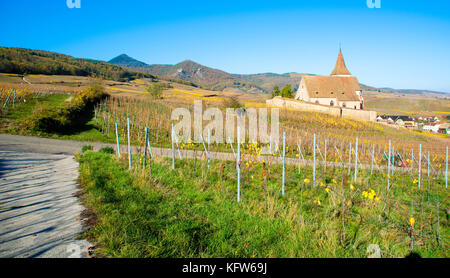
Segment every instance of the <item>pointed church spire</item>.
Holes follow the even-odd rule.
[[[351,74],[346,67],[345,64],[341,49],[340,48],[338,58],[336,64],[336,65],[331,75],[351,75]]]

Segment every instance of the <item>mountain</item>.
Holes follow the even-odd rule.
[[[35,50],[19,48],[0,47],[0,72],[4,73],[25,74],[67,75],[82,76],[93,76],[100,77],[104,79],[119,81],[128,81],[143,77],[155,79],[153,75],[135,70],[124,68],[120,66],[100,61],[89,59],[82,59],[58,53],[39,50]]]
[[[244,92],[259,93],[267,93],[267,91],[251,82],[248,82],[232,74],[219,70],[207,67],[189,60],[173,65],[162,65],[158,64],[148,65],[142,62],[136,60],[124,54],[123,54],[109,61],[111,63],[154,75],[160,76],[160,77],[191,82],[199,85],[204,88],[220,91],[237,89]]]
[[[270,93],[274,86],[282,87],[290,83],[295,90],[301,79],[304,74],[293,73],[279,74],[272,73],[254,74],[231,74],[224,71],[208,67],[189,60],[173,65],[164,65],[158,64],[148,65],[142,62],[136,60],[124,54],[123,54],[109,61],[110,63],[130,68],[155,75],[166,78],[178,79],[195,83],[205,88],[221,91],[226,90],[228,91],[258,93]]]
[[[122,54],[109,61],[110,64],[114,64],[117,65],[124,67],[133,68],[139,68],[147,66],[147,64],[143,62],[137,60],[125,54]]]

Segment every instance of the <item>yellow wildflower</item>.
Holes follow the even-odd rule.
[[[318,205],[319,206],[321,206],[321,202],[319,198],[318,197],[315,201],[314,199],[314,203]]]
[[[412,217],[409,219],[409,223],[411,227],[413,227],[415,223],[415,219]]]
[[[329,190],[331,189],[327,188],[325,190],[327,193],[331,191]]]
[[[310,182],[310,180],[306,178],[305,180],[304,178],[304,183],[309,184]]]

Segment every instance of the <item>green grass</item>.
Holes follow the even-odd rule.
[[[305,177],[311,179],[311,168],[303,169],[300,176],[294,167],[288,167],[285,197],[281,195],[281,169],[279,165],[271,165],[269,174],[268,168],[259,163],[243,166],[242,175],[242,202],[236,202],[236,185],[235,166],[230,162],[213,161],[208,171],[205,161],[191,160],[176,161],[176,170],[171,170],[171,160],[157,159],[144,171],[140,169],[128,170],[126,157],[118,158],[114,155],[102,153],[86,152],[78,157],[80,164],[80,181],[86,193],[84,203],[96,213],[98,221],[86,235],[92,241],[98,243],[97,254],[112,257],[332,257],[366,257],[367,247],[371,244],[379,244],[383,257],[404,257],[410,253],[410,228],[408,222],[410,215],[410,200],[414,202],[413,212],[416,222],[414,229],[414,251],[425,257],[449,257],[449,224],[444,209],[440,213],[440,245],[437,244],[434,185],[440,184],[439,196],[442,208],[448,208],[447,191],[442,189],[443,179],[437,179],[419,191],[409,177],[396,174],[391,183],[391,190],[386,193],[385,178],[380,172],[373,176],[361,171],[355,190],[351,190],[345,174],[342,182],[342,169],[329,169],[326,176],[320,167],[318,172],[317,189],[303,182]],[[381,200],[377,202],[363,197],[361,192],[373,188]],[[345,214],[342,218],[342,196],[344,192]],[[135,155],[132,160],[136,163],[140,160]]]
[[[29,98],[26,103],[22,103],[13,107],[10,106],[5,114],[1,116],[0,133],[4,133],[31,136],[36,136],[55,139],[70,140],[93,142],[103,142],[112,143],[116,140],[112,137],[107,137],[95,127],[93,118],[82,126],[74,128],[68,132],[51,133],[32,131],[24,124],[24,120],[32,116],[32,114],[37,105],[48,105],[54,107],[61,107],[67,105],[66,100],[69,98],[75,96],[72,94],[54,94],[37,98]]]

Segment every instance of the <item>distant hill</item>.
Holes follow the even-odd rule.
[[[289,73],[282,74],[270,73],[263,73],[259,74],[235,74],[234,76],[251,83],[255,84],[260,87],[264,89],[265,91],[270,92],[273,90],[274,86],[278,86],[280,88],[290,83],[292,87],[295,91],[296,90],[303,76],[311,74]]]
[[[418,95],[429,94],[450,94],[450,93],[446,92],[442,92],[429,90],[408,89],[402,89],[384,88],[379,88],[382,90],[390,92],[394,92],[404,94],[414,94]]]
[[[219,70],[207,67],[189,60],[173,65],[164,65],[158,64],[148,65],[123,54],[109,61],[110,63],[122,66],[165,78],[185,81],[200,85],[201,87],[219,91],[234,88],[238,89],[244,92],[262,93],[266,93],[268,92],[264,89],[251,82],[246,81],[232,74]]]
[[[147,64],[143,62],[137,60],[125,54],[122,54],[109,61],[109,63],[117,65],[124,67],[133,68],[138,68],[147,66]]]
[[[89,59],[76,58],[68,55],[47,51],[18,48],[0,47],[0,72],[4,73],[87,76],[94,76],[109,80],[122,81],[128,81],[140,78],[160,79],[213,90],[252,93],[270,93],[274,86],[282,87],[289,83],[295,91],[303,76],[312,74],[290,73],[280,74],[272,73],[250,74],[231,74],[224,71],[208,67],[189,60],[174,65],[154,64],[146,64],[123,53],[108,62]],[[426,90],[379,88],[360,84],[364,91],[421,95],[441,95],[448,96],[449,93]]]
[[[0,47],[0,72],[4,73],[25,74],[65,75],[84,76],[95,76],[110,80],[121,81],[128,81],[143,77],[155,79],[153,75],[115,65],[101,61],[86,59],[75,58],[67,55],[46,51],[16,48]]]
[[[251,74],[231,74],[224,71],[207,67],[190,60],[187,60],[174,65],[153,64],[149,65],[143,62],[138,61],[124,54],[123,54],[109,61],[110,63],[130,68],[155,75],[165,78],[170,78],[187,81],[197,84],[205,88],[221,91],[226,90],[237,92],[262,93],[270,93],[275,85],[281,88],[287,84],[291,84],[292,88],[296,89],[301,79],[306,74],[293,73],[279,74],[273,73]]]

